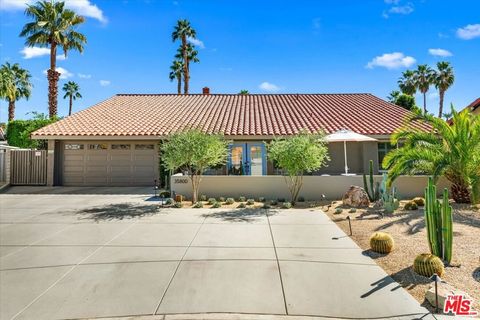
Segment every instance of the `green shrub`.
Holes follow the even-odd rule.
[[[167,198],[165,202],[165,204],[169,205],[173,205],[175,203],[174,199],[170,198]]]
[[[276,200],[271,200],[270,203],[272,206],[276,206],[278,203],[278,201]]]
[[[283,209],[288,209],[292,208],[292,204],[289,202],[284,202],[282,206]]]
[[[202,194],[201,196],[200,194],[199,200],[202,201],[207,201],[207,195]]]
[[[285,202],[287,200],[284,198],[278,198],[277,201],[281,203]]]
[[[348,212],[351,213],[355,213],[357,211],[356,208],[350,208]]]
[[[305,202],[305,198],[303,196],[299,196],[297,200],[297,202]]]
[[[47,149],[48,145],[46,140],[32,140],[30,137],[31,133],[45,126],[55,122],[58,119],[48,119],[45,115],[41,114],[34,114],[34,118],[30,120],[14,120],[9,122],[7,126],[6,135],[7,140],[9,145],[22,148],[26,148]]]
[[[225,202],[225,197],[219,197],[218,200],[220,202]]]
[[[180,202],[175,202],[173,205],[174,208],[182,208],[182,203]]]
[[[159,193],[159,197],[162,198],[170,198],[170,192],[168,191],[163,191]]]
[[[414,201],[410,201],[406,203],[404,207],[405,210],[417,210],[418,208],[418,207],[417,203],[413,202]]]
[[[245,202],[246,201],[246,197],[244,196],[240,196],[238,199],[239,202]]]
[[[255,203],[254,199],[247,199],[246,204],[249,205],[254,205]]]
[[[233,198],[227,198],[225,202],[226,202],[227,205],[230,205],[234,203],[235,202]]]
[[[243,202],[241,203],[236,207],[239,208],[246,208],[245,202],[244,204]]]
[[[258,200],[258,202],[266,202],[266,201],[265,197],[259,197]]]
[[[193,208],[203,208],[203,203],[200,201],[196,202],[193,206]]]
[[[334,214],[340,214],[344,211],[343,210],[342,208],[336,208]]]
[[[213,202],[212,208],[220,208],[221,207],[221,203],[219,202],[215,202],[214,204]]]
[[[208,200],[208,204],[211,205],[212,205],[217,202],[215,198],[209,198]]]

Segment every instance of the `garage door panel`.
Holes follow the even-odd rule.
[[[157,157],[158,151],[154,149],[144,149],[140,150],[132,147],[129,149],[112,149],[112,145],[135,145],[131,143],[121,142],[100,142],[108,147],[103,150],[89,148],[72,150],[64,150],[63,163],[63,184],[72,186],[76,185],[103,186],[127,186],[131,185],[142,186],[147,186],[152,185],[153,181],[156,177],[156,172],[158,165]],[[81,142],[77,141],[65,143],[83,144],[87,146],[92,142]],[[136,144],[142,144],[141,141]]]

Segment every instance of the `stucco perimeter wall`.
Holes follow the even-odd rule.
[[[290,197],[284,176],[203,176],[200,186],[200,194],[204,194],[208,197],[236,197],[243,196],[250,198],[266,197],[267,199],[288,198]],[[363,186],[363,176],[304,176],[303,185],[300,195],[309,200],[320,200],[323,193],[328,199],[340,199],[351,185]],[[402,176],[397,179],[394,184],[401,199],[410,198],[417,196],[423,196],[428,177],[426,176]],[[171,183],[172,191],[185,196],[191,200],[191,186],[190,179],[186,176],[178,176],[176,175],[171,177]],[[441,178],[437,185],[438,190],[440,194],[444,187],[449,187],[447,179]],[[375,181],[381,181],[381,176],[375,176]]]

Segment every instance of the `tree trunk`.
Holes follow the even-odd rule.
[[[72,108],[73,100],[71,95],[69,98],[69,116],[70,116],[72,112]]]
[[[452,197],[456,203],[471,203],[471,199],[469,189],[467,185],[463,182],[458,181],[460,182],[452,182],[451,189]]]
[[[426,92],[427,91],[423,92],[423,104],[424,114],[428,113],[427,112],[426,103]]]
[[[177,92],[180,96],[181,92],[181,86],[182,80],[181,76],[177,76]]]
[[[48,86],[48,91],[49,113],[49,117],[52,118],[57,115],[57,108],[58,86],[58,82],[60,75],[56,70],[56,58],[57,46],[55,42],[52,41],[50,51],[50,68],[47,72]]]
[[[186,96],[189,92],[189,87],[188,66],[187,47],[187,40],[185,35],[183,36],[182,37],[182,46],[184,65],[184,94],[186,94]]]
[[[15,108],[15,100],[9,100],[8,103],[8,120],[9,122],[14,120]]]
[[[439,90],[439,113],[438,117],[441,118],[442,118],[443,112],[444,94],[446,93],[442,90]]]

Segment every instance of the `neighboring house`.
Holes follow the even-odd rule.
[[[480,115],[480,98],[477,98],[477,99],[470,104],[470,105],[465,108],[466,109],[470,110],[473,114],[478,115]]]
[[[368,160],[374,160],[376,173],[384,156],[392,147],[389,142],[390,135],[398,128],[402,126],[409,111],[369,94],[210,94],[205,89],[203,94],[178,95],[174,94],[120,94],[36,131],[31,136],[35,139],[47,139],[49,143],[48,184],[101,186],[106,185],[152,185],[154,179],[158,179],[159,157],[159,142],[170,134],[189,128],[198,128],[208,133],[220,133],[232,141],[228,164],[224,167],[210,170],[209,174],[270,175],[280,173],[268,160],[265,143],[276,137],[292,135],[303,129],[311,131],[323,130],[329,134],[343,128],[378,139],[378,142],[347,143],[350,172],[360,174],[368,170]],[[316,174],[341,174],[344,170],[343,143],[330,143],[329,148],[331,162]]]

